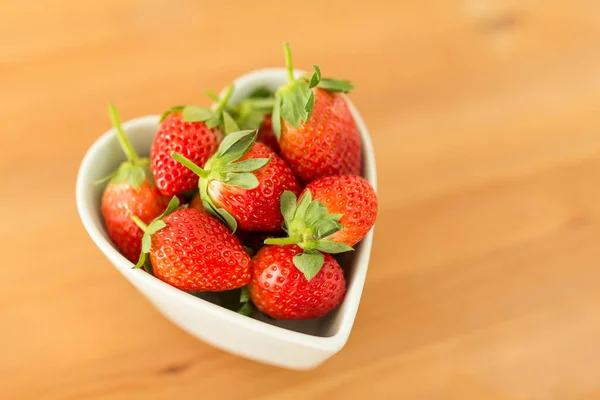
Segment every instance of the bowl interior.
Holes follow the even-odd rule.
[[[348,332],[352,324],[360,298],[368,264],[372,235],[372,231],[356,248],[354,252],[337,257],[345,272],[348,284],[346,299],[340,307],[325,317],[304,321],[276,321],[256,311],[251,318],[292,331],[320,337],[334,336],[345,324]],[[81,179],[85,179],[89,183],[83,192],[81,202],[86,205],[82,209],[89,210],[91,222],[107,243],[116,251],[106,232],[100,210],[101,198],[105,185],[95,185],[91,183],[106,176],[116,169],[125,157],[116,139],[114,130],[111,130],[97,141],[88,152],[84,164],[91,166],[85,171],[80,171]],[[246,97],[257,88],[263,87],[273,91],[287,80],[284,69],[260,70],[235,81],[236,87],[231,102],[234,103]],[[136,151],[142,156],[147,156],[159,124],[159,116],[146,116],[126,122],[123,127]],[[360,128],[363,139],[364,176],[375,187],[375,172],[372,147],[365,126],[355,108],[350,104],[352,110]],[[194,294],[199,300],[219,304],[220,298],[212,293]],[[124,273],[146,273],[138,270],[124,270],[117,266]],[[120,265],[134,266],[122,256],[124,262]],[[223,312],[233,312],[224,308]],[[178,290],[170,286],[170,290]]]

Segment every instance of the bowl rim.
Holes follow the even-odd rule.
[[[93,241],[111,262],[123,275],[130,274],[132,279],[138,280],[153,291],[161,291],[190,306],[199,308],[208,314],[225,320],[232,325],[242,326],[257,333],[300,345],[308,346],[327,351],[338,351],[344,346],[352,328],[366,277],[374,227],[362,241],[361,250],[366,253],[366,257],[357,269],[354,273],[354,279],[361,278],[361,283],[353,298],[343,300],[352,302],[351,307],[341,316],[337,331],[332,336],[318,336],[292,330],[247,317],[180,290],[139,269],[132,268],[134,264],[125,258],[103,234],[102,222],[96,224],[93,217],[95,206],[89,189],[91,184],[89,176],[93,168],[93,158],[98,153],[102,153],[116,137],[116,129],[110,128],[94,141],[85,154],[79,168],[76,184],[76,202],[79,215],[86,230]],[[350,100],[346,98],[349,107],[360,131],[363,147],[363,161],[368,167],[369,174],[363,174],[364,178],[377,190],[376,181],[375,157],[369,133],[360,114]],[[267,68],[251,71],[234,80],[236,87],[261,79],[271,79],[274,74],[286,73],[284,68]],[[147,115],[128,120],[122,123],[123,131],[127,131],[141,126],[158,125],[160,115]],[[295,74],[302,74],[300,70]]]

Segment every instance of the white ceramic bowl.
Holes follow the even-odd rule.
[[[252,319],[212,303],[210,293],[204,299],[181,291],[138,269],[132,269],[133,265],[114,247],[105,230],[100,210],[100,203],[103,187],[92,183],[109,174],[125,159],[115,136],[115,130],[111,129],[100,137],[88,150],[81,164],[77,179],[76,194],[78,210],[83,223],[91,238],[110,261],[164,316],[192,335],[226,351],[262,362],[292,369],[309,369],[318,365],[339,351],[346,343],[356,315],[367,271],[372,241],[372,230],[351,255],[347,255],[343,261],[348,282],[346,298],[339,308],[325,317],[308,321],[276,321],[268,319],[256,312]],[[235,90],[231,101],[235,103],[259,87],[265,87],[273,91],[287,80],[285,69],[263,69],[244,75],[235,81]],[[152,115],[134,119],[124,123],[123,127],[139,155],[147,155],[159,124],[159,115]],[[364,162],[364,176],[375,188],[376,176],[374,155],[368,131],[360,115],[353,105],[348,102],[362,135]]]

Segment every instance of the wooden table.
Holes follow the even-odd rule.
[[[599,1],[509,0],[327,2],[307,0],[296,8],[282,4],[180,0],[74,2],[70,0],[4,1],[0,4],[0,176],[2,187],[0,238],[3,265],[0,283],[0,399],[404,399],[579,400],[600,398],[600,7]],[[164,319],[121,277],[89,239],[75,211],[74,184],[78,165],[88,146],[109,126],[106,103],[116,102],[124,119],[161,111],[174,104],[208,104],[203,89],[219,89],[250,68],[282,65],[281,41],[291,40],[297,68],[308,68],[317,62],[326,75],[351,78],[358,86],[352,97],[371,129],[378,162],[381,205],[369,274],[354,330],[344,351],[313,372],[292,372],[254,363],[222,352],[192,338]]]

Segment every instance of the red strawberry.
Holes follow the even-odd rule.
[[[141,249],[142,230],[130,219],[133,214],[138,215],[141,220],[148,223],[165,210],[169,201],[168,197],[162,196],[153,181],[148,167],[149,163],[148,158],[141,158],[137,155],[121,127],[116,109],[111,104],[109,111],[112,123],[117,132],[117,137],[123,150],[127,156],[128,160],[122,163],[117,170],[111,175],[111,179],[104,191],[101,203],[101,210],[105,223],[108,235],[119,250],[126,258],[133,262],[138,260]]]
[[[360,175],[362,167],[361,139],[359,131],[342,92],[349,92],[353,87],[350,82],[325,78],[321,79],[320,69],[314,65],[315,71],[311,77],[294,78],[289,44],[285,43],[286,61],[288,72],[288,83],[276,91],[273,113],[273,131],[278,138],[282,156],[300,179],[306,183],[325,176],[348,174]]]
[[[228,135],[221,144],[218,151],[206,164],[204,169],[200,168],[180,154],[176,153],[172,156],[200,176],[199,183],[200,195],[204,207],[214,215],[219,217],[235,232],[238,226],[242,229],[250,231],[277,231],[281,229],[283,218],[279,210],[279,199],[284,190],[299,194],[301,187],[290,168],[269,148],[259,143],[255,143],[256,131],[240,131]]]
[[[179,204],[177,197],[173,197],[165,213],[146,226],[137,217],[133,218],[145,232],[142,241],[142,253],[137,266],[144,264],[147,252],[149,253],[153,272],[156,277],[175,287],[188,292],[229,290],[239,288],[247,284],[250,277],[250,258],[236,237],[217,219],[205,212],[190,208],[176,209]]]
[[[282,238],[270,238],[265,240],[265,244],[276,244],[281,245],[296,244],[307,252],[320,251],[330,253],[339,253],[352,250],[352,246],[359,242],[367,234],[374,224],[378,206],[376,194],[367,181],[357,176],[332,176],[318,179],[310,183],[303,192],[299,202],[294,194],[286,191],[281,197],[281,212],[285,219],[284,230],[288,233],[288,237]]]
[[[163,194],[170,196],[180,194],[197,186],[198,182],[198,176],[171,158],[172,152],[178,152],[183,154],[197,165],[203,166],[217,149],[227,122],[232,119],[227,113],[223,111],[228,99],[233,91],[233,86],[230,86],[225,95],[219,102],[215,111],[194,106],[176,106],[164,113],[161,119],[161,123],[152,145],[150,153],[152,172],[156,178],[158,187]]]
[[[272,122],[272,118],[271,114],[267,114],[265,117],[261,126],[260,127],[257,138],[257,141],[264,144],[273,150],[275,153],[280,154],[280,147],[276,136],[273,131]]]
[[[303,250],[293,244],[286,246],[265,246],[252,258],[251,273],[251,279],[248,287],[252,301],[260,311],[276,319],[284,320],[288,319],[299,320],[320,317],[335,309],[343,300],[347,288],[342,269],[335,259],[328,254],[321,255],[323,259],[322,266],[308,274],[302,272],[296,267],[297,261]]]
[[[374,224],[378,209],[378,202],[376,194],[371,185],[363,177],[349,175],[325,177],[315,180],[307,186],[301,196],[310,190],[313,201],[320,201],[326,208],[328,214],[341,214],[339,222],[343,228],[326,238],[329,240],[353,246],[364,238]]]

